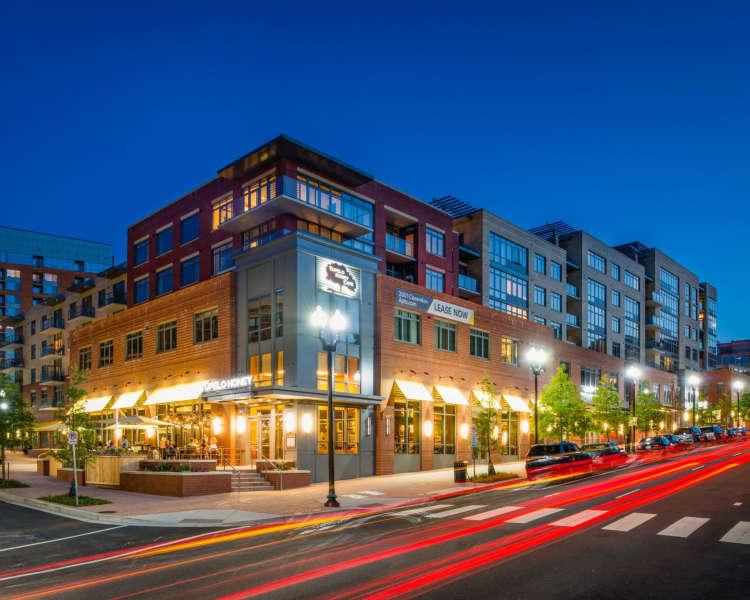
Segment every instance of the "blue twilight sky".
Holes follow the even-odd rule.
[[[126,227],[214,176],[218,168],[282,132],[330,153],[425,201],[450,193],[526,227],[561,219],[614,245],[636,239],[659,248],[719,288],[719,340],[750,337],[750,280],[747,267],[750,119],[750,6],[745,2],[424,2],[267,3],[223,2],[83,3],[6,1],[0,7],[0,175],[3,181],[2,224],[113,242],[117,260],[125,258]]]

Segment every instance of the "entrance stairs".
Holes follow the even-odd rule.
[[[254,469],[239,469],[232,472],[232,492],[266,491],[274,489],[272,485],[265,479]]]

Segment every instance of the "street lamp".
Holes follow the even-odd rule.
[[[633,397],[631,405],[631,414],[630,437],[631,450],[635,447],[636,424],[636,402],[638,383],[641,376],[641,370],[637,367],[633,365],[627,368],[625,374],[627,378],[633,380]]]
[[[0,450],[2,454],[0,456],[0,462],[2,465],[2,474],[0,478],[4,480],[6,476],[5,455],[5,440],[4,438],[0,444]],[[0,388],[0,409],[3,413],[7,412],[8,408],[8,404],[5,400],[5,391]]]
[[[534,403],[534,444],[538,444],[538,375],[545,371],[545,366],[547,359],[547,353],[544,349],[533,346],[528,349],[526,356],[527,360],[534,375],[534,388],[535,392]]]
[[[744,387],[744,382],[740,381],[741,380],[737,380],[733,382],[732,386],[735,390],[737,394],[737,409],[736,414],[737,416],[736,420],[735,427],[740,427],[740,407],[741,393]]]
[[[310,317],[311,325],[318,330],[320,339],[323,349],[327,352],[328,394],[328,455],[329,477],[329,492],[324,507],[336,507],[341,506],[336,498],[334,483],[335,476],[334,471],[334,434],[335,430],[333,400],[333,372],[334,354],[341,334],[347,327],[346,317],[337,309],[331,316],[318,305]]]
[[[692,397],[692,426],[696,426],[696,406],[697,386],[701,380],[697,375],[693,374],[688,377],[687,382],[691,389]]]

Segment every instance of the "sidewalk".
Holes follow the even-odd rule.
[[[8,458],[11,468],[11,476],[31,487],[0,490],[0,499],[55,512],[76,518],[105,523],[190,527],[243,525],[283,517],[336,510],[323,507],[328,491],[327,482],[290,490],[239,492],[182,498],[167,497],[86,486],[80,488],[80,494],[110,500],[112,504],[75,508],[35,500],[42,496],[68,493],[69,484],[36,473],[36,461],[19,454],[11,454]],[[476,484],[454,484],[452,468],[430,471],[342,480],[336,481],[336,492],[342,509],[353,509],[398,502],[471,488]],[[495,465],[497,472],[524,474],[524,462],[510,462]],[[476,465],[477,474],[486,472],[486,465]],[[474,474],[470,464],[469,475]]]

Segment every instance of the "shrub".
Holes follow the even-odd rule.
[[[40,500],[71,506],[75,506],[75,498],[65,494],[63,495],[52,495],[40,497]],[[88,506],[106,504],[112,503],[109,501],[104,499],[85,496],[78,496],[78,506]]]
[[[20,488],[29,487],[28,485],[19,481],[15,479],[7,479],[3,480],[0,480],[0,488]]]

